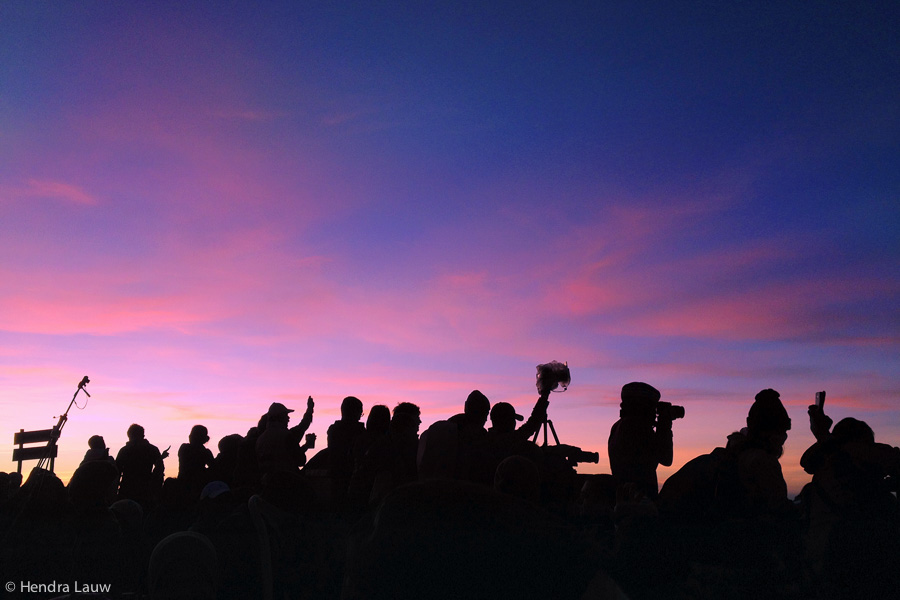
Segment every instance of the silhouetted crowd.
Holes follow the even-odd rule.
[[[900,513],[897,500],[900,449],[877,442],[868,424],[850,417],[834,424],[819,404],[808,408],[809,426],[817,441],[802,455],[801,466],[813,477],[796,499],[789,499],[780,459],[792,423],[776,390],[761,390],[750,404],[745,427],[726,436],[724,445],[689,461],[659,487],[656,470],[673,461],[673,421],[685,416],[683,409],[662,401],[658,389],[636,381],[622,387],[620,418],[612,427],[607,441],[611,474],[579,475],[574,467],[597,456],[559,443],[548,415],[549,390],[542,388],[527,420],[506,402],[493,403],[477,389],[466,398],[462,412],[421,430],[420,408],[409,402],[369,407],[352,395],[342,400],[341,417],[328,427],[326,447],[314,453],[316,437],[308,432],[316,405],[310,396],[298,424],[291,424],[293,410],[276,401],[246,433],[223,436],[213,454],[206,426],[196,425],[178,451],[178,476],[165,477],[163,452],[147,440],[141,425],[130,425],[126,444],[113,458],[100,435],[90,437],[85,457],[66,485],[49,470],[33,469],[24,484],[20,475],[0,473],[0,569],[10,597],[49,598],[253,599],[539,598],[543,599],[900,598]]]

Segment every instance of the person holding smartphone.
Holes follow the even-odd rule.
[[[817,441],[802,454],[800,464],[813,480],[803,488],[799,497],[806,525],[804,532],[804,557],[817,597],[829,597],[834,590],[853,590],[856,598],[894,598],[900,586],[900,572],[896,568],[896,557],[900,555],[900,537],[898,533],[897,484],[900,479],[900,448],[876,442],[874,432],[866,422],[852,417],[843,418],[832,427],[833,421],[824,411],[824,392],[818,392],[815,404],[808,406],[810,429]]]

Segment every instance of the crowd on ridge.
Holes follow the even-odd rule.
[[[308,434],[316,404],[311,396],[297,425],[291,424],[293,409],[275,401],[246,433],[223,436],[214,455],[206,427],[196,424],[178,450],[178,476],[166,477],[162,453],[136,423],[127,428],[128,442],[113,457],[100,434],[90,437],[86,455],[66,486],[49,470],[34,468],[24,483],[16,473],[0,473],[0,569],[3,578],[36,598],[266,599],[493,598],[686,598],[896,598],[900,590],[899,448],[878,442],[867,423],[849,417],[834,424],[820,404],[808,407],[809,428],[817,441],[801,457],[801,466],[813,477],[795,500],[789,499],[780,460],[792,422],[776,390],[764,389],[750,403],[745,427],[726,436],[724,445],[691,460],[658,487],[656,469],[673,461],[673,421],[684,416],[647,383],[633,382],[622,387],[620,414],[607,439],[611,474],[579,475],[574,466],[597,457],[570,445],[536,443],[542,427],[546,436],[549,389],[538,382],[539,396],[526,420],[509,402],[493,403],[477,389],[467,396],[462,412],[421,429],[420,407],[408,402],[364,408],[362,400],[348,395],[341,404],[341,417],[328,427],[325,448],[314,453],[315,435]],[[85,592],[75,582],[109,585]]]

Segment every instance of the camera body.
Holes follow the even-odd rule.
[[[674,405],[668,402],[658,401],[656,407],[657,418],[659,419],[671,421],[678,419],[684,418],[685,414],[684,406]]]
[[[570,383],[571,379],[570,372],[567,364],[556,361],[552,361],[549,363],[537,365],[536,386],[538,391],[541,395],[555,390],[560,387],[565,391]]]
[[[551,446],[544,446],[542,449],[546,456],[564,463],[570,467],[574,467],[581,463],[599,463],[599,452],[594,452],[586,451],[579,447],[563,444],[559,444]]]

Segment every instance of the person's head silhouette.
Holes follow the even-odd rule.
[[[372,433],[385,433],[388,431],[391,417],[390,409],[384,405],[375,405],[370,410],[366,423],[366,430]]]
[[[624,418],[628,417],[641,418],[646,419],[652,422],[656,417],[657,405],[661,397],[660,391],[648,384],[643,382],[632,382],[623,386],[621,393],[620,416]]]
[[[343,399],[340,407],[342,420],[347,421],[359,421],[363,413],[363,405],[360,399],[353,396],[348,396]]]
[[[517,421],[523,421],[524,417],[516,413],[515,408],[510,404],[506,402],[498,402],[490,409],[490,416],[492,424],[492,430],[497,433],[503,433],[515,430]]]
[[[772,389],[764,389],[757,394],[746,418],[748,437],[752,440],[761,445],[770,453],[781,456],[788,432],[791,428],[791,420],[780,399],[780,394]]]
[[[127,431],[127,436],[130,441],[139,441],[145,438],[145,432],[143,427],[137,424],[132,424]]]
[[[464,413],[472,422],[477,423],[483,426],[487,420],[490,410],[490,402],[486,396],[478,390],[473,390],[468,396],[465,402],[464,409]]]
[[[294,412],[293,409],[289,409],[281,403],[275,402],[270,405],[270,406],[266,414],[267,420],[267,424],[285,424],[289,422],[290,418],[289,413]]]
[[[195,425],[192,429],[189,435],[189,439],[190,443],[202,445],[209,441],[209,437],[207,428],[202,425]]]

